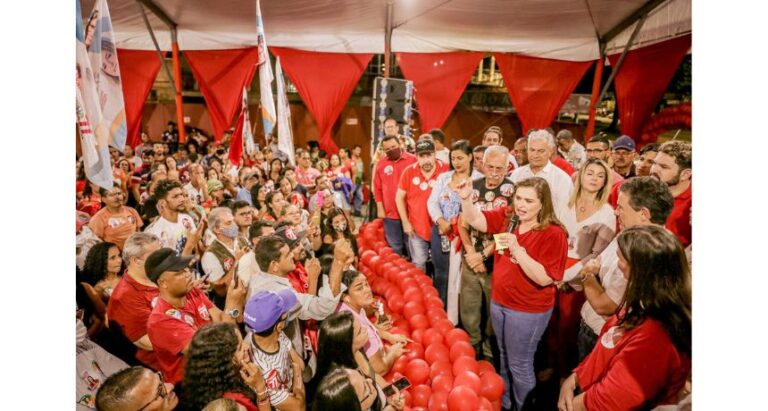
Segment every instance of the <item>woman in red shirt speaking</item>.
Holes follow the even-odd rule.
[[[471,197],[472,187],[468,181],[456,190],[462,201],[462,218],[480,232],[497,233],[492,282],[491,320],[500,350],[500,362],[505,371],[501,373],[505,383],[505,391],[502,401],[503,408],[511,408],[513,393],[517,409],[521,409],[528,395],[536,385],[533,366],[535,351],[552,313],[555,295],[554,282],[562,280],[568,249],[566,231],[555,215],[549,186],[543,178],[533,177],[519,182],[515,188],[512,206],[489,211],[478,212],[472,204]]]
[[[660,405],[677,404],[690,371],[691,347],[691,301],[689,267],[682,246],[674,235],[662,227],[652,225],[631,227],[618,236],[619,267],[628,281],[623,301],[616,315],[605,324],[594,349],[562,385],[558,405],[559,411],[602,410],[626,410],[651,409]],[[583,392],[574,398],[574,392],[577,387]],[[587,270],[582,270],[585,276],[593,275]]]

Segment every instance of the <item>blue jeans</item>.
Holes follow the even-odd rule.
[[[362,183],[359,183],[361,184],[356,185],[354,190],[353,193],[353,207],[354,211],[358,213],[362,210],[363,198],[362,187]]]
[[[406,236],[408,243],[408,248],[411,259],[411,263],[421,270],[426,272],[426,262],[429,256],[430,242],[423,239],[417,234],[415,232],[410,236]],[[447,293],[447,282],[446,284],[446,295]]]
[[[405,242],[406,241],[402,227],[401,221],[398,219],[384,218],[384,230],[387,243],[393,250],[397,254],[403,257],[406,257]]]
[[[517,405],[517,409],[521,409],[529,393],[535,388],[536,382],[534,371],[534,356],[539,342],[547,326],[552,313],[552,309],[542,313],[529,313],[506,308],[492,301],[490,310],[492,323],[500,353],[501,374],[505,384],[505,391],[501,401],[504,408],[511,408],[512,394]]]
[[[431,254],[434,267],[434,276],[433,280],[434,286],[437,290],[440,297],[446,307],[447,307],[448,273],[449,272],[450,252],[442,252],[441,237],[439,233],[438,226],[434,225],[431,232],[430,243]]]

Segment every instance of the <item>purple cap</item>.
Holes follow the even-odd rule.
[[[635,141],[630,137],[626,135],[623,135],[616,139],[613,145],[613,150],[624,149],[630,151],[635,151],[636,147]]]
[[[298,302],[297,298],[292,289],[285,289],[278,292],[270,291],[261,291],[256,294],[246,303],[243,315],[245,324],[255,332],[261,332],[268,329],[274,325],[283,314],[291,310]]]

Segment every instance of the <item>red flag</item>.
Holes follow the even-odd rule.
[[[243,153],[243,133],[245,120],[247,116],[247,108],[243,108],[240,112],[233,134],[230,141],[229,159],[231,163],[239,167]]]

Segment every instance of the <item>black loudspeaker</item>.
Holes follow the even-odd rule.
[[[413,110],[413,82],[408,80],[377,77],[374,81],[374,91],[372,109],[372,129],[371,150],[372,156],[384,134],[383,123],[386,118],[391,117],[397,120],[402,135],[412,137],[412,131],[410,127],[410,122]]]

